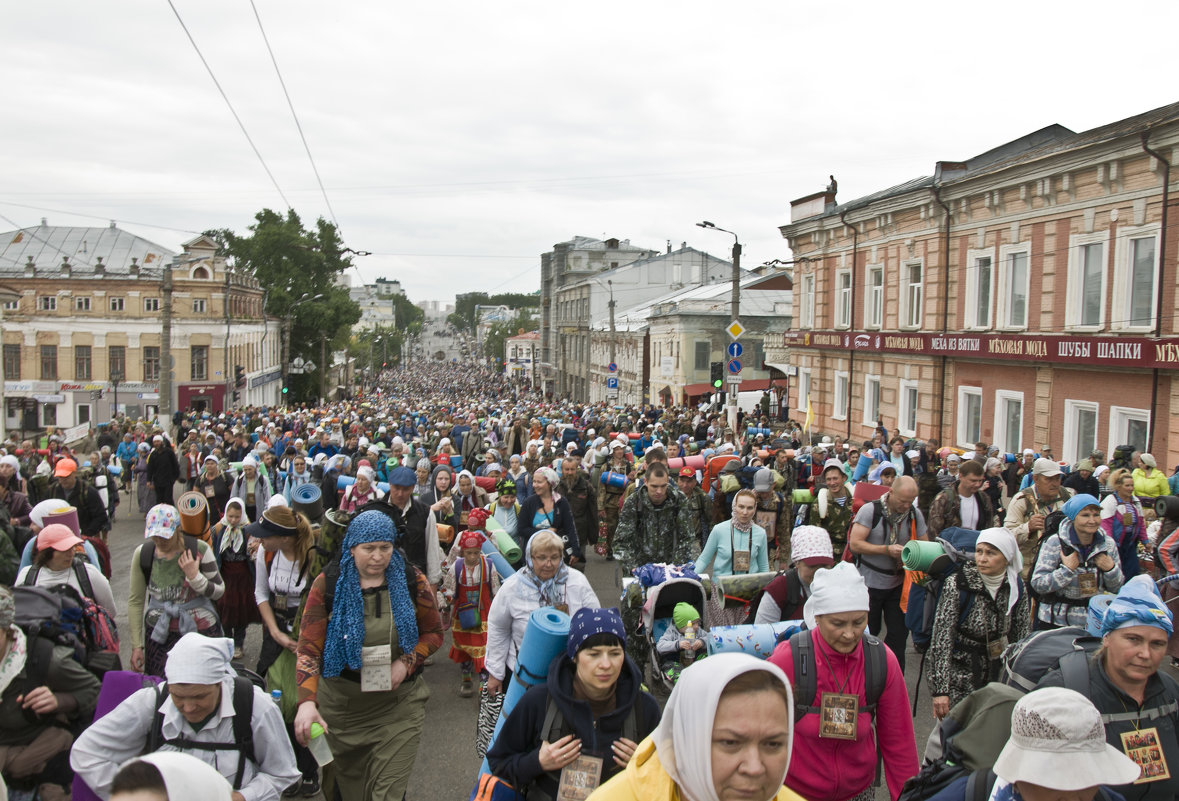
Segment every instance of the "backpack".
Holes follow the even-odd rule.
[[[105,578],[110,579],[112,576],[112,559],[108,544],[104,540],[99,537],[82,535],[82,539],[93,547],[98,559],[97,566]]]
[[[795,725],[805,714],[821,712],[821,707],[815,705],[817,694],[817,666],[811,631],[804,629],[793,634],[789,639],[793,665],[794,715]],[[876,740],[877,760],[876,784],[880,781],[882,758],[879,733],[876,729],[875,713],[887,680],[887,662],[886,647],[881,640],[865,632],[861,639],[864,655],[865,703],[857,712],[869,714]]]
[[[1065,687],[1089,695],[1088,659],[1100,648],[1102,640],[1089,634],[1086,630],[1079,627],[1066,627],[1037,632],[1018,642],[1009,645],[1002,655],[1001,682],[1026,692],[1033,691],[1045,674],[1060,666]]]
[[[80,596],[69,584],[51,589],[62,594],[63,598],[76,605],[81,612],[76,627],[76,633],[85,648],[86,655],[84,664],[100,677],[108,671],[121,669],[121,661],[119,657],[119,637],[116,623],[109,611],[97,604],[84,560],[76,557],[71,565],[81,590]],[[34,587],[41,570],[41,566],[32,566],[26,574],[23,586]],[[69,615],[66,604],[63,599],[63,614]]]
[[[489,773],[484,773],[479,776],[478,781],[470,796],[468,801],[524,801],[525,796],[504,780]]]
[[[156,710],[142,754],[154,753],[164,745],[172,745],[179,749],[208,751],[235,750],[239,752],[238,767],[232,785],[235,791],[241,789],[247,760],[257,762],[254,747],[254,737],[251,723],[254,703],[255,678],[239,675],[234,677],[233,696],[233,741],[228,743],[196,742],[183,737],[164,739],[162,730],[164,719],[163,707],[167,697],[167,683],[156,687]]]
[[[1031,570],[1034,572],[1043,544],[1050,538],[1059,534],[1060,525],[1066,517],[1062,509],[1051,512],[1045,516],[1044,526],[1036,545],[1035,551],[1031,563]],[[1045,595],[1030,587],[1029,591],[1034,599],[1038,601]]]
[[[151,538],[142,545],[140,552],[139,566],[146,584],[150,585],[151,572],[155,554],[156,546],[155,539]],[[191,556],[199,562],[201,558],[197,539],[191,535],[183,534],[185,548]]]
[[[755,623],[757,614],[762,598],[766,594],[769,584],[775,579],[785,575],[790,571],[779,571],[766,585],[755,593],[749,603],[749,611],[746,617],[742,622],[743,625],[750,625]],[[787,580],[786,604],[790,607],[796,607],[803,602],[803,589],[801,581],[794,582]]]
[[[979,531],[955,527],[944,529],[938,540],[944,547],[948,561],[939,571],[926,573],[927,580],[921,583],[913,582],[910,588],[908,605],[905,612],[905,623],[912,635],[913,643],[918,653],[924,653],[929,643],[937,607],[946,578],[952,573],[958,572],[963,563],[972,559]],[[959,586],[960,625],[971,611],[976,594],[966,588],[965,583],[960,577]],[[1023,589],[1022,579],[1014,590],[1018,598]]]
[[[87,648],[80,635],[82,614],[76,599],[78,594],[70,588],[66,591],[59,587],[51,589],[28,586],[17,586],[12,589],[15,611],[14,622],[26,635],[30,642],[37,637],[47,640],[54,646],[64,646],[73,650],[73,657],[79,664],[86,665]]]

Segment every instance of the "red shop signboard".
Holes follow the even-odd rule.
[[[936,334],[915,332],[789,331],[784,336],[784,346],[831,350],[930,356],[944,356],[1129,368],[1179,369],[1179,337],[1158,338],[1123,336],[1014,334]]]

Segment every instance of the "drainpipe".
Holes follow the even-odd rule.
[[[1164,270],[1167,242],[1170,171],[1171,163],[1148,145],[1150,130],[1148,129],[1141,134],[1141,143],[1144,151],[1159,161],[1163,166],[1163,180],[1161,226],[1159,248],[1158,271],[1156,281],[1157,291],[1155,337],[1161,337],[1163,308]],[[1159,371],[1157,367],[1152,370],[1152,388],[1150,414],[1150,422],[1148,430],[1147,451],[1152,451],[1156,415],[1159,378]]]
[[[853,235],[853,257],[850,306],[849,313],[849,328],[854,329],[856,290],[858,286],[858,264],[857,260],[859,231],[858,227],[848,222],[846,218],[847,211],[840,212],[840,219],[845,226],[851,228]],[[845,413],[847,427],[845,441],[851,443],[852,429],[852,417],[850,411],[850,399],[854,361],[854,349],[848,349],[848,388]]]
[[[943,237],[944,246],[943,251],[944,270],[942,300],[942,333],[946,334],[948,330],[948,312],[951,245],[950,247],[951,211],[940,195],[940,186],[935,184],[932,191],[935,199],[945,212],[945,221]],[[948,358],[944,353],[940,358],[940,379],[938,383],[941,389],[938,395],[938,436],[939,440],[945,441],[944,427],[945,402],[944,398],[947,362]]]

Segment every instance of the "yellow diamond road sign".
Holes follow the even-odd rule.
[[[727,331],[733,339],[737,339],[744,333],[746,329],[738,320],[733,320],[727,328]]]

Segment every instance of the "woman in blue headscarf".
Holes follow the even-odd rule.
[[[315,579],[307,598],[297,650],[298,711],[295,721],[296,738],[307,745],[313,722],[323,727],[334,758],[332,775],[342,797],[397,801],[403,797],[410,777],[425,716],[425,707],[429,692],[420,674],[424,660],[440,647],[443,638],[441,621],[429,583],[395,546],[397,531],[391,518],[378,510],[359,513],[348,526],[338,564],[332,563]],[[334,797],[332,787],[325,787],[325,797]]]
[[[1035,630],[1044,630],[1070,626],[1086,627],[1090,597],[1100,593],[1117,593],[1124,581],[1117,544],[1101,531],[1101,509],[1099,501],[1093,495],[1079,494],[1069,499],[1062,508],[1065,516],[1056,533],[1042,540],[1030,583],[1039,600],[1036,612]]]

